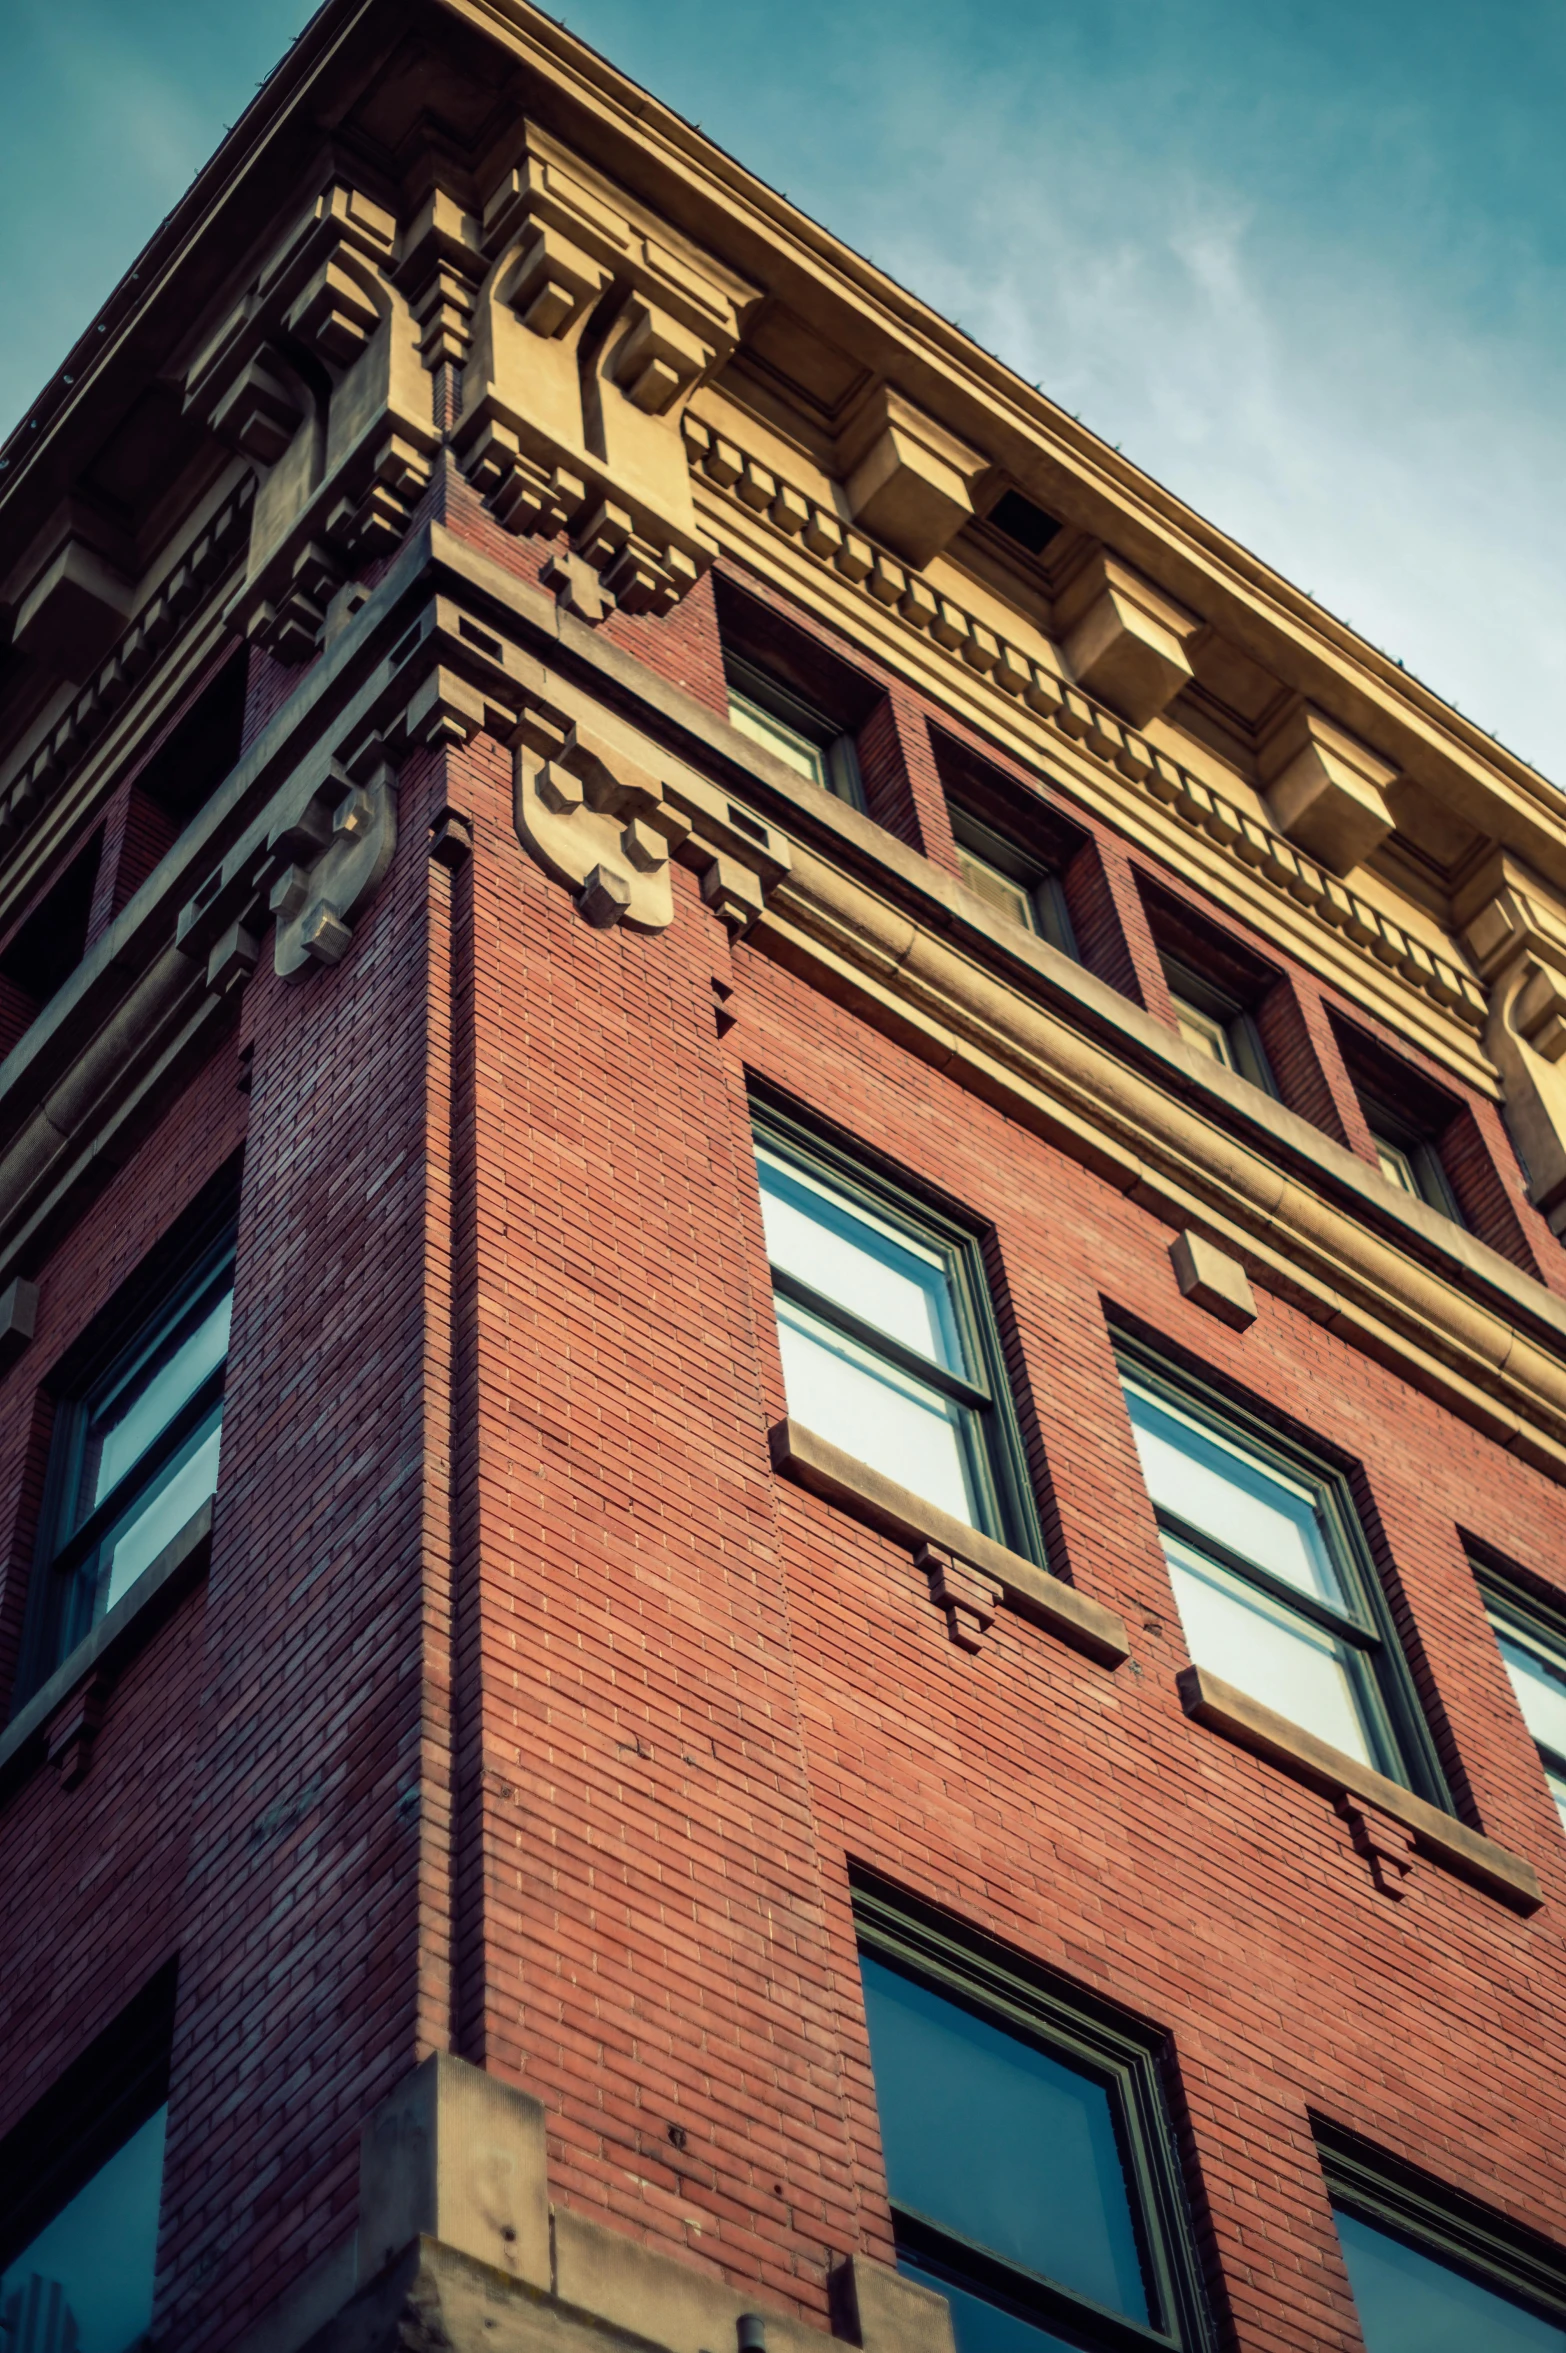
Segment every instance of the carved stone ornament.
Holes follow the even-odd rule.
[[[1531,1199],[1557,1233],[1566,1232],[1566,914],[1551,891],[1523,865],[1505,852],[1494,852],[1456,894],[1453,907],[1471,955],[1489,989],[1490,1010],[1483,1043],[1503,1080],[1507,1123],[1527,1166]]]
[[[549,875],[575,892],[580,912],[594,927],[608,929],[624,921],[637,930],[654,931],[668,927],[674,913],[669,861],[689,832],[689,821],[664,798],[662,789],[650,774],[577,723],[557,738],[535,721],[525,722],[516,754],[515,817],[519,837]]]
[[[289,856],[270,887],[269,904],[275,917],[274,966],[280,978],[297,978],[316,964],[337,964],[352,942],[352,919],[372,896],[388,869],[396,844],[395,777],[390,767],[382,762],[366,782],[353,782],[338,772],[333,780],[342,788],[325,826],[320,823],[320,796],[313,802],[303,825],[296,823],[278,849],[291,850],[312,819],[326,840],[309,865]]]

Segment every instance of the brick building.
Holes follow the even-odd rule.
[[[368,2353],[383,2347],[564,2353],[808,2353],[833,2334],[874,2353],[1332,2349],[1432,2353],[1566,2347],[1566,811],[1556,789],[520,0],[328,0],[0,454],[0,1858],[0,2335],[10,2353]]]

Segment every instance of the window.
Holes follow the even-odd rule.
[[[196,698],[135,778],[138,791],[169,818],[176,830],[182,828],[227,777],[239,759],[243,733],[248,667],[243,654],[227,661]]]
[[[790,1416],[963,1522],[1038,1560],[1043,1557],[1006,1390],[1004,1371],[976,1242],[953,1222],[909,1201],[790,1123],[768,1114],[758,1121],[757,1148],[762,1207]]]
[[[0,1052],[8,1053],[80,963],[86,951],[103,841],[101,829],[81,848],[11,936],[0,955]]]
[[[1455,1222],[1464,1221],[1437,1143],[1459,1113],[1459,1105],[1415,1070],[1401,1063],[1368,1035],[1335,1018],[1331,1023],[1370,1132],[1381,1176],[1396,1189],[1427,1204]]]
[[[1481,1578],[1486,1607],[1523,1719],[1537,1746],[1548,1787],[1566,1829],[1566,1620],[1555,1624],[1517,1589],[1486,1572]]]
[[[1411,1197],[1419,1199],[1457,1223],[1463,1222],[1437,1150],[1418,1135],[1417,1131],[1385,1106],[1367,1098],[1363,1104],[1380,1173],[1390,1184]]]
[[[1566,2353],[1566,2257],[1560,2249],[1406,2167],[1381,2159],[1354,2140],[1326,2138],[1323,2155],[1338,2233],[1367,2353]]]
[[[1021,1968],[985,1940],[968,1940],[874,1890],[856,1896],[869,2043],[900,2270],[950,2299],[958,2353],[1055,2353],[1062,2348],[1199,2347],[1207,2342],[1172,2140],[1158,2082],[1155,2038]]]
[[[1078,954],[1059,877],[977,818],[954,806],[951,815],[960,874],[966,886],[1004,917],[1032,931],[1075,959]]]
[[[1254,1019],[1236,997],[1189,965],[1167,952],[1162,959],[1180,1034],[1195,1050],[1273,1095],[1277,1092]]]
[[[766,748],[797,773],[856,808],[864,810],[865,801],[853,736],[840,728],[793,689],[741,655],[729,653],[725,663],[731,721],[738,730]]]
[[[44,1597],[38,1626],[35,1682],[40,1682],[131,1585],[214,1492],[217,1484],[233,1274],[233,1235],[225,1233],[175,1278],[143,1295],[134,1319],[115,1318],[115,1340],[90,1377],[58,1406],[45,1517]]]
[[[1343,1478],[1323,1463],[1282,1447],[1260,1424],[1174,1380],[1148,1354],[1121,1343],[1121,1369],[1137,1452],[1155,1510],[1191,1660],[1337,1749],[1445,1805],[1441,1776]]]
[[[0,2342],[20,2353],[128,2353],[144,2344],[152,2313],[173,2008],[173,1972],[163,1972],[0,2146]]]

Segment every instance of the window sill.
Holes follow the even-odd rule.
[[[1123,1622],[1114,1612],[884,1476],[795,1421],[785,1419],[770,1431],[769,1442],[774,1469],[870,1526],[915,1549],[926,1543],[948,1552],[1000,1587],[1008,1604],[1068,1644],[1107,1666],[1116,1666],[1130,1655]]]
[[[1331,1746],[1204,1669],[1192,1665],[1176,1678],[1186,1715],[1335,1799],[1349,1798],[1396,1820],[1411,1834],[1419,1851],[1526,1915],[1538,1909],[1544,1898],[1532,1866],[1374,1769]]]
[[[212,1503],[210,1497],[105,1615],[0,1732],[0,1790],[42,1758],[52,1720],[91,1676],[112,1679],[147,1642],[208,1566],[212,1525]]]

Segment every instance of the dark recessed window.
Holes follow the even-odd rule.
[[[172,1969],[156,1980],[0,2145],[0,2341],[20,2353],[140,2353],[152,2316],[174,1991]]]
[[[1566,2353],[1566,2251],[1353,2139],[1317,2127],[1341,2248],[1367,2353]]]
[[[1399,1191],[1420,1200],[1460,1225],[1462,1220],[1438,1150],[1416,1125],[1373,1096],[1362,1093],[1361,1099],[1381,1175]]]
[[[798,774],[861,811],[865,803],[854,737],[803,696],[756,664],[737,654],[725,657],[730,720],[738,730],[766,748]]]
[[[136,788],[169,817],[177,829],[182,828],[231,772],[240,755],[245,711],[247,663],[242,655],[229,660],[199,695],[135,778]]]
[[[13,934],[0,955],[0,976],[39,1011],[57,992],[85,954],[102,844],[101,831],[88,841]]]
[[[1549,1792],[1566,1829],[1566,1608],[1548,1610],[1508,1580],[1482,1569],[1478,1573],[1487,1611],[1522,1717],[1536,1745]]]
[[[1075,959],[1077,951],[1060,877],[1010,838],[954,804],[950,811],[960,875],[966,886],[998,913],[1041,937]]]
[[[1358,1096],[1383,1178],[1399,1192],[1424,1202],[1459,1225],[1464,1222],[1440,1150],[1440,1140],[1458,1113],[1458,1104],[1359,1031],[1335,1020],[1334,1027],[1348,1074]]]
[[[1305,1450],[1284,1445],[1258,1421],[1178,1378],[1145,1351],[1123,1342],[1119,1349],[1123,1383],[1144,1478],[1155,1509],[1191,1661],[1335,1748],[1445,1804],[1439,1771],[1344,1476]]]
[[[1277,1091],[1254,1018],[1240,999],[1194,967],[1173,954],[1164,953],[1162,961],[1181,1037],[1198,1053],[1275,1096]]]
[[[987,1285],[974,1236],[774,1114],[758,1115],[755,1145],[789,1416],[928,1502],[1033,1558],[1042,1558]]]
[[[217,1489],[233,1277],[233,1228],[226,1223],[198,1254],[138,1290],[133,1313],[116,1312],[80,1386],[71,1386],[56,1407],[29,1681],[35,1687],[135,1582]]]
[[[871,2057],[899,2269],[949,2298],[958,2353],[1051,2353],[1071,2346],[1195,2348],[1207,2342],[1179,2180],[1157,2077],[1155,2039],[1015,1968],[997,1950],[862,1891],[855,1900]]]
[[[1038,557],[1062,528],[1060,523],[1018,491],[1008,489],[989,512],[988,521],[1007,538],[1031,556]]]

